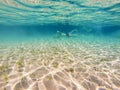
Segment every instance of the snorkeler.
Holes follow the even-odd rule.
[[[64,36],[68,37],[75,36],[72,34],[78,30],[72,30],[71,32],[67,32],[65,33],[58,31],[57,32],[58,35],[60,36]]]

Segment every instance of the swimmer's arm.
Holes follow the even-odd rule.
[[[56,32],[63,36],[66,36],[66,34],[59,31]]]
[[[66,34],[65,33],[61,33],[62,36],[66,36]]]
[[[68,34],[73,34],[71,33],[78,31],[76,30],[77,29],[73,30]]]

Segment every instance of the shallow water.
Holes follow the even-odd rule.
[[[120,28],[120,0],[0,0],[0,90],[62,90],[120,90]]]

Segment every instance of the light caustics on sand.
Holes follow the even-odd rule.
[[[119,44],[116,44],[116,46],[113,51],[111,48],[115,45],[112,42],[108,44],[106,43],[100,42],[97,45],[98,41],[91,42],[81,41],[77,41],[80,43],[77,43],[73,40],[61,41],[61,42],[56,40],[55,42],[51,41],[44,43],[41,41],[40,43],[24,44],[12,46],[5,46],[1,45],[0,63],[1,63],[0,68],[0,90],[12,90],[119,90],[120,82],[120,72],[119,74],[120,69],[119,56],[120,50]],[[103,48],[101,45],[104,44]]]
[[[45,38],[41,36],[37,40],[31,37],[29,42],[28,39],[23,41],[23,43],[19,42],[7,42],[10,41],[5,39],[0,42],[0,90],[120,90],[120,40],[116,39],[117,38],[108,39],[101,36],[98,40],[95,36],[86,36],[82,35],[75,38],[71,37],[49,38],[49,36]],[[101,31],[102,25],[113,25],[119,26],[120,22],[120,9],[119,11],[120,1],[118,0],[0,0],[0,25],[7,25],[4,27],[11,25],[20,26],[28,25],[28,27],[31,25],[45,25],[54,24],[79,26],[81,25],[86,26],[87,29],[87,24],[93,25],[100,29]],[[18,33],[14,32],[15,36],[17,40],[19,35],[20,37],[20,33],[25,34],[23,38],[24,39],[28,36],[22,30]],[[2,33],[6,33],[8,38],[13,35],[8,36],[12,33],[10,33],[2,27],[1,30]]]

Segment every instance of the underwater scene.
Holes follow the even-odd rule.
[[[120,90],[120,0],[0,0],[0,90]]]

